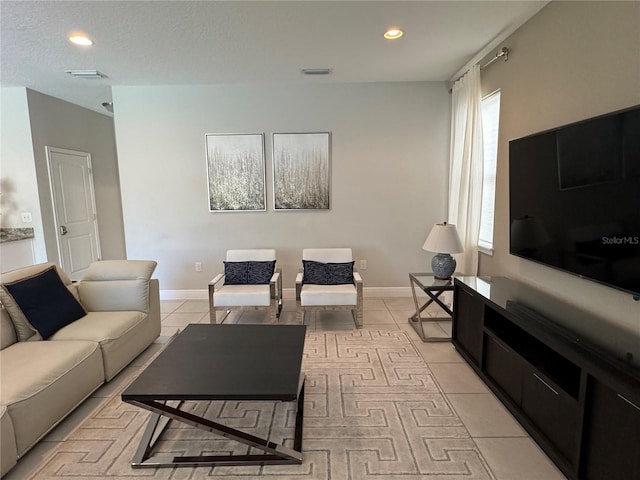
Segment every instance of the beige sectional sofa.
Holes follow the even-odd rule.
[[[2,274],[2,285],[34,277],[53,266],[66,287],[87,312],[84,316],[63,327],[45,340],[26,321],[9,292],[3,288],[0,294],[3,302],[0,336],[0,474],[3,475],[15,465],[18,459],[101,385],[111,379],[154,341],[160,335],[160,306],[158,281],[150,278],[156,266],[154,261],[118,260],[97,262],[91,265],[81,281],[73,284],[66,275],[52,263],[39,264]]]

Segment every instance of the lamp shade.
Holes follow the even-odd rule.
[[[460,253],[464,251],[464,249],[459,236],[455,225],[444,222],[441,224],[435,224],[429,234],[423,245],[423,250],[440,253]]]

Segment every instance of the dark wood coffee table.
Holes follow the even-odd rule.
[[[134,468],[153,467],[233,465],[302,464],[302,446],[304,383],[301,367],[306,329],[304,325],[226,325],[190,324],[170,343],[122,393],[122,400],[153,412],[132,463]],[[188,400],[297,401],[297,409],[293,449],[192,414],[180,409],[182,402]],[[191,456],[152,455],[153,446],[170,420],[175,420],[254,447],[264,452],[264,454]]]

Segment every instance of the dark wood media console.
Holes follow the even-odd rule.
[[[452,342],[456,348],[565,475],[572,480],[640,480],[640,370],[623,354],[617,356],[566,327],[577,319],[586,325],[602,320],[521,283],[499,277],[457,277],[454,283],[454,310]]]

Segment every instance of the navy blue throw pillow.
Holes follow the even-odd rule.
[[[250,261],[248,268],[248,284],[266,284],[270,283],[271,277],[273,276],[275,268],[275,260],[273,261]]]
[[[247,269],[248,267],[247,262],[228,262],[224,261],[224,272],[225,276],[224,283],[227,285],[238,285],[247,284]]]
[[[307,260],[303,260],[303,284],[331,285],[348,284],[353,284],[353,279],[354,261],[342,263],[325,263]]]
[[[54,266],[32,277],[4,285],[5,289],[13,298],[30,324],[39,332],[43,339],[47,339],[65,326],[85,316],[86,312],[82,306],[65,286],[57,273]]]
[[[269,283],[275,269],[275,260],[271,261],[257,261],[235,262],[224,262],[225,270],[225,279],[224,283],[227,285],[265,284]]]

